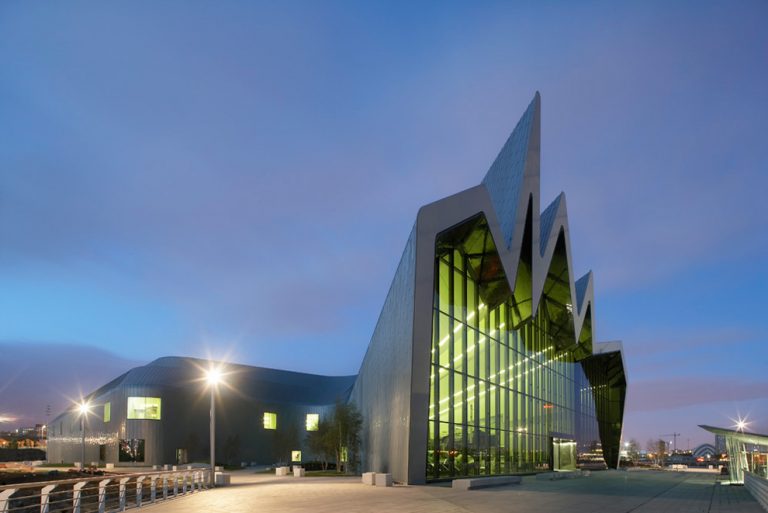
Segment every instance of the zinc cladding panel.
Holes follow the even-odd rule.
[[[415,265],[415,226],[409,237],[380,315],[350,398],[361,411],[364,421],[362,433],[362,471],[391,472],[395,481],[407,482],[408,469],[412,355]]]
[[[580,314],[582,311],[585,296],[589,283],[590,277],[589,272],[576,281],[574,285],[576,293],[577,301],[577,307]]]
[[[488,189],[494,209],[498,216],[506,247],[510,247],[514,234],[514,230],[517,217],[517,208],[524,176],[526,158],[528,151],[528,145],[536,108],[537,99],[535,98],[528,107],[524,115],[519,121],[487,173],[482,182]]]
[[[119,429],[119,439],[145,439],[145,460],[143,465],[163,464],[167,462],[164,453],[162,430],[163,424],[162,420],[166,417],[167,411],[168,395],[162,388],[143,386],[126,386],[119,389],[118,409],[120,409],[119,418],[125,420],[124,429]],[[136,419],[127,419],[127,400],[128,396],[145,397],[161,397],[161,420]],[[120,465],[132,465],[124,462]],[[143,463],[136,463],[137,466]]]
[[[540,255],[543,256],[546,250],[546,244],[549,239],[550,234],[561,200],[562,196],[558,196],[541,214],[540,219]]]

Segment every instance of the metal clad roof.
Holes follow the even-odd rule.
[[[221,363],[227,384],[246,397],[255,400],[304,404],[331,404],[338,400],[346,400],[357,376],[353,375],[333,377],[235,364]],[[182,357],[163,357],[143,366],[133,369],[94,392],[90,397],[98,397],[118,387],[189,387],[202,386],[204,370],[211,364],[205,360]]]

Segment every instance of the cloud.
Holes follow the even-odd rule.
[[[747,377],[737,378],[728,378],[711,373],[704,377],[671,378],[650,380],[631,381],[628,389],[627,410],[634,412],[646,412],[667,410],[697,405],[704,405],[726,401],[735,402],[756,399],[768,399],[768,380],[762,375],[751,379]]]
[[[140,354],[136,360],[123,357],[96,347],[67,343],[54,343],[12,340],[1,340],[0,352],[3,356],[0,360],[0,412],[16,418],[16,426],[29,426],[38,423],[46,423],[70,406],[75,401],[135,366],[141,365]],[[50,405],[50,417],[45,413]]]

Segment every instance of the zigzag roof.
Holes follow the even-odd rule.
[[[510,290],[514,290],[529,207],[531,212],[532,238],[532,294],[534,314],[538,308],[559,236],[563,237],[567,262],[575,335],[578,340],[587,315],[594,300],[593,280],[591,271],[574,281],[565,193],[561,194],[540,214],[540,179],[541,97],[537,92],[480,184],[481,191],[472,188],[426,206],[420,212],[420,217],[431,209],[445,210],[445,206],[449,204],[457,211],[460,203],[474,202],[480,208],[477,200],[470,200],[469,196],[486,193],[493,209],[482,208],[485,214],[509,283]]]

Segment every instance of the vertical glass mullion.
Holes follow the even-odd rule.
[[[448,408],[448,441],[447,445],[448,451],[448,469],[447,474],[452,477],[455,471],[453,453],[455,440],[454,437],[454,411],[453,404],[454,382],[453,367],[455,336],[457,319],[455,314],[457,309],[455,298],[455,259],[454,257],[455,251],[452,251],[449,256],[450,268],[449,284],[450,290],[450,297],[453,298],[450,314],[451,320],[449,327],[449,350],[448,365],[450,370],[448,372],[448,393],[445,397],[449,398],[447,402]]]

